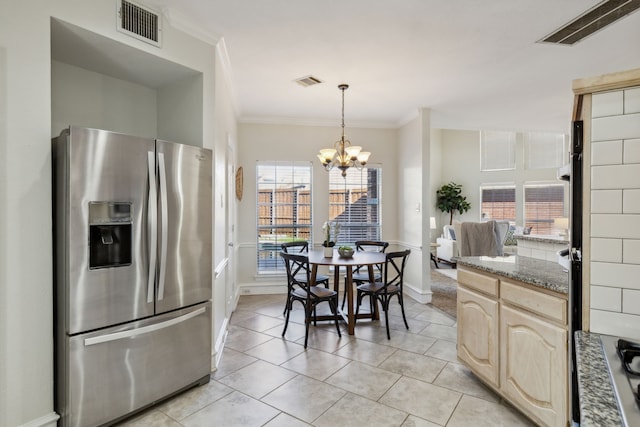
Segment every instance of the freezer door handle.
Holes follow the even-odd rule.
[[[147,303],[152,303],[154,299],[154,292],[155,274],[157,251],[157,192],[156,183],[155,160],[155,152],[148,150],[148,176],[149,184],[148,207],[148,217],[147,221],[149,241],[149,259],[148,276],[147,299]]]
[[[168,211],[167,188],[166,173],[164,153],[158,153],[159,169],[159,175],[160,179],[159,183],[160,189],[161,215],[161,234],[160,257],[159,265],[160,269],[159,273],[158,294],[158,300],[162,300],[164,296],[166,267],[168,231]]]
[[[85,347],[118,340],[141,335],[164,329],[183,322],[200,315],[206,312],[206,307],[202,307],[202,308],[178,317],[162,322],[142,327],[119,332],[112,333],[84,339],[84,343]]]

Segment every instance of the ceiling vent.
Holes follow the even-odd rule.
[[[640,0],[606,0],[587,11],[559,29],[542,39],[539,42],[572,45],[618,20],[636,11],[640,6]]]
[[[122,32],[143,41],[159,47],[161,46],[161,18],[159,14],[154,11],[139,4],[124,0],[120,0],[118,7],[117,16],[118,26],[118,31]]]
[[[322,83],[322,80],[321,80],[316,77],[310,75],[294,80],[303,87],[307,87]]]

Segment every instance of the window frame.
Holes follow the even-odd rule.
[[[256,271],[257,276],[278,275],[285,273],[285,266],[279,254],[281,243],[294,240],[306,240],[311,246],[313,241],[313,164],[309,161],[257,161],[256,166]],[[273,187],[271,191],[271,200],[266,203],[262,202],[261,191],[266,191],[268,186],[261,187],[261,176],[267,172],[260,169],[273,167]],[[293,218],[299,219],[300,208],[309,213],[302,219],[308,221],[301,223],[294,219],[291,223],[281,222],[288,210]],[[290,185],[292,203],[279,202],[278,197],[279,190],[283,191],[279,195],[286,198],[287,185]],[[287,176],[287,170],[295,168],[302,168],[303,174],[297,174],[293,170],[289,181],[278,181],[280,176]],[[264,209],[269,210],[270,224],[261,224]],[[277,230],[292,230],[293,234],[289,236],[282,236]],[[305,193],[304,197],[308,202],[299,202],[301,185]],[[297,181],[296,174],[299,179],[301,175],[309,178]],[[302,235],[308,235],[308,239],[296,237]],[[264,238],[268,235],[274,238]],[[269,233],[262,232],[270,229]],[[284,187],[279,188],[283,183]]]
[[[569,139],[568,135],[559,133],[539,132],[525,132],[523,135],[523,161],[525,170],[555,169],[564,165],[568,162],[569,150]],[[550,161],[551,156],[547,155],[537,155],[533,153],[543,153],[547,154],[553,152],[554,159]]]
[[[523,203],[523,223],[525,228],[532,227],[530,234],[539,235],[552,235],[554,217],[555,218],[567,217],[568,204],[567,201],[567,184],[562,182],[554,181],[532,181],[528,182],[524,182],[522,187]],[[562,207],[560,213],[555,207],[557,215],[551,215],[547,217],[542,216],[542,219],[537,216],[530,218],[527,213],[528,212],[527,189],[538,188],[543,188],[545,187],[549,188],[554,187],[562,188]],[[541,232],[538,226],[541,223],[549,224],[542,229],[549,232]],[[539,202],[542,203],[554,203],[552,202]]]
[[[342,171],[336,168],[329,171],[328,179],[329,197],[329,220],[333,221],[347,211],[347,221],[337,220],[340,224],[340,230],[336,246],[345,245],[353,246],[357,240],[382,240],[382,179],[383,169],[381,164],[368,164],[361,169],[353,168],[348,169],[346,179],[341,176]],[[362,197],[366,197],[366,210],[362,216],[369,218],[373,216],[378,218],[372,222],[368,221],[352,221],[354,211],[353,207]],[[345,182],[345,187],[351,185],[351,189],[345,188],[343,199],[344,203],[338,203],[332,202],[333,194],[340,190],[333,186],[341,180]],[[352,201],[351,191],[359,188],[361,195],[365,185],[366,187],[365,195],[358,197],[357,201]],[[375,171],[375,183],[370,178],[369,171]],[[354,176],[357,172],[360,176],[359,187]],[[369,212],[369,206],[375,206],[375,212]],[[362,181],[363,174],[367,174],[366,184]],[[360,232],[354,231],[358,228],[365,230]],[[369,197],[370,193],[378,197]],[[350,185],[347,180],[352,179]],[[336,215],[337,210],[342,213]],[[362,212],[356,212],[356,216]]]
[[[480,172],[511,170],[515,170],[516,166],[517,132],[511,131],[494,131],[482,130],[480,133]],[[508,164],[498,165],[488,164],[488,158],[496,158],[498,153],[506,148],[507,152],[506,156]]]
[[[511,224],[515,224],[517,220],[517,185],[513,182],[506,182],[502,183],[489,183],[481,184],[479,187],[480,196],[479,194],[480,208],[480,221],[491,220],[508,220]],[[484,201],[483,197],[484,193],[484,190],[505,190],[509,189],[513,191],[513,217],[509,218],[484,217],[484,209],[483,205]]]

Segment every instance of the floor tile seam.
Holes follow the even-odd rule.
[[[449,388],[444,387],[418,379],[406,376],[403,375],[403,378],[407,378],[413,380],[426,384],[433,387],[458,394],[459,396],[456,403],[447,420],[443,426],[447,426],[447,425],[451,419],[462,399],[466,394],[458,391],[447,389]],[[439,424],[432,420],[426,419],[421,417],[417,414],[410,412],[408,413],[422,420],[426,420],[427,422],[435,424]],[[394,409],[404,411],[403,409],[396,407],[392,405],[385,405]],[[379,399],[383,399],[392,388],[391,386],[384,395]]]
[[[451,420],[456,412],[462,401],[462,399],[467,395],[463,393],[457,392],[460,393],[460,396],[449,416],[447,419],[447,420],[444,425],[447,426],[447,425]]]
[[[297,375],[274,389],[257,400],[261,401],[260,402],[273,408],[281,413],[284,413],[304,423],[314,425],[312,424],[325,413],[328,409],[326,410],[320,415],[313,420],[314,421],[309,422],[281,409],[278,408],[262,400],[267,396],[283,386],[288,383],[299,377],[305,377],[313,381],[317,381],[322,383],[328,386],[336,388],[341,390],[345,392],[345,394],[335,401],[329,408],[332,407],[345,396],[349,392],[341,388],[316,379],[303,374],[297,373]]]
[[[316,418],[309,424],[314,425],[314,423],[328,412],[335,406],[344,399],[351,395],[359,397],[378,404],[390,409],[406,414],[402,422],[399,426],[402,426],[412,414],[403,410],[389,406],[376,400],[373,400],[365,396],[363,396],[348,390],[345,390],[346,393],[336,401],[320,415]]]
[[[232,387],[213,379],[211,381],[215,382],[221,385],[230,389],[230,391],[210,402],[198,409],[192,412],[185,416],[181,419],[177,419],[165,412],[160,408],[156,409],[177,423],[181,426],[185,426],[181,423],[189,417],[201,411],[215,403],[229,396],[235,391],[241,392]],[[245,392],[241,394],[246,395]],[[185,393],[189,391],[185,391]]]

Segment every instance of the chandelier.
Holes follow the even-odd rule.
[[[357,146],[352,146],[350,141],[345,139],[345,135],[344,130],[345,126],[344,121],[344,92],[349,86],[346,84],[341,84],[337,87],[342,91],[342,132],[341,139],[335,142],[334,148],[321,149],[317,156],[326,170],[328,171],[336,167],[342,171],[342,176],[346,178],[346,172],[349,167],[355,167],[360,170],[365,166],[371,153],[361,151],[363,147]]]

